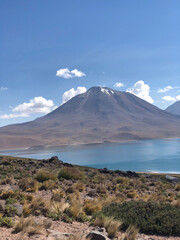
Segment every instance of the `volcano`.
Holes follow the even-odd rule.
[[[33,121],[24,123],[5,126],[0,128],[0,149],[11,149],[35,147],[48,147],[78,144],[102,143],[113,142],[120,142],[132,140],[157,139],[166,138],[180,137],[180,116],[176,116],[160,109],[130,93],[117,91],[106,87],[92,87],[86,92],[76,96],[50,113]]]

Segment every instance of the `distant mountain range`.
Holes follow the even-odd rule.
[[[180,101],[178,101],[168,107],[167,106],[166,111],[176,115],[180,115]]]
[[[14,124],[0,128],[0,149],[5,149],[26,148],[36,146],[55,146],[77,144],[102,143],[109,142],[117,142],[133,140],[166,138],[175,137],[180,137],[180,116],[176,116],[162,110],[130,93],[117,91],[104,87],[93,87],[86,92],[76,96],[50,113],[33,121],[20,124]]]

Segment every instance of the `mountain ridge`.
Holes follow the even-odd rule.
[[[180,115],[180,101],[176,101],[176,102],[169,106],[165,109],[166,111],[172,114],[179,115]]]

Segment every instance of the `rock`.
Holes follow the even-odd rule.
[[[111,240],[101,232],[97,231],[93,231],[89,233],[86,237],[86,238],[90,238],[90,240]]]
[[[73,167],[73,165],[68,163],[63,163],[63,166],[69,167]]]
[[[113,171],[108,170],[107,168],[102,168],[104,169],[99,169],[99,172],[102,173],[107,174],[111,174]]]
[[[51,163],[59,165],[63,164],[64,163],[60,160],[59,160],[58,156],[54,156],[47,160],[49,163]]]
[[[138,174],[136,172],[128,171],[126,172],[128,177],[133,177],[137,178],[138,176]]]
[[[23,213],[23,206],[18,203],[16,203],[12,205],[17,209],[17,211],[16,216],[17,214],[20,218],[21,217]]]
[[[143,176],[148,179],[151,178],[152,178],[151,174],[144,174]]]
[[[180,182],[180,178],[171,176],[170,175],[166,175],[165,178],[166,180],[175,184],[179,183]]]
[[[49,235],[48,236],[47,240],[58,240],[56,239],[60,240],[64,240],[71,236],[73,234],[69,233],[65,233],[49,229],[47,231]]]

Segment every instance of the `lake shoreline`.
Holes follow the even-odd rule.
[[[56,155],[63,161],[72,164],[97,168],[106,168],[112,170],[118,169],[126,171],[129,170],[137,172],[155,173],[174,174],[180,174],[180,151],[179,153],[180,145],[180,139],[174,139],[170,138],[172,139],[137,141],[132,141],[120,143],[89,144],[83,145],[76,145],[63,147],[59,149],[58,148],[46,149],[31,149],[4,151],[0,151],[0,155],[8,155],[13,156],[30,158],[37,159],[46,159]]]

